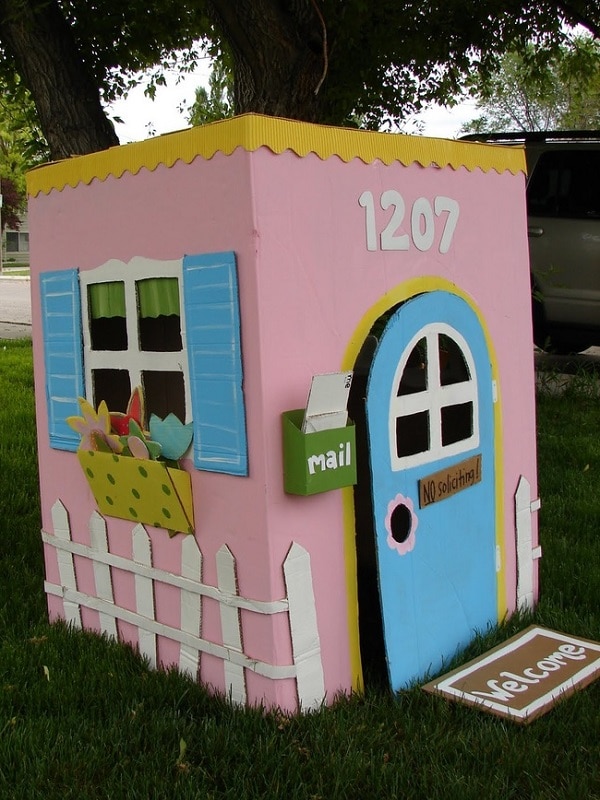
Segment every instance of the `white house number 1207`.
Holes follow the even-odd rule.
[[[420,197],[415,200],[410,211],[410,234],[401,232],[407,211],[404,199],[397,190],[386,190],[381,195],[379,201],[382,210],[393,209],[391,216],[381,232],[378,240],[373,192],[365,191],[360,195],[358,202],[365,211],[366,235],[366,245],[368,251],[385,250],[408,251],[412,245],[422,252],[427,251],[433,246],[437,232],[441,225],[441,235],[438,247],[440,253],[448,253],[459,216],[459,205],[456,200],[445,196],[435,196],[433,204],[426,198]]]

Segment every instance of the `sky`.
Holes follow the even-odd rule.
[[[190,106],[193,102],[196,88],[201,85],[208,87],[209,62],[207,58],[196,72],[178,81],[178,76],[174,73],[167,75],[167,87],[157,87],[155,101],[144,96],[144,87],[140,86],[130,92],[127,98],[110,105],[108,111],[110,116],[123,118],[124,124],[115,122],[115,129],[122,144],[145,139],[151,136],[179,130],[188,127],[187,117],[181,110],[181,106]],[[415,118],[423,124],[422,135],[447,138],[455,138],[459,133],[462,124],[476,116],[474,102],[467,102],[450,109],[436,107],[422,113]]]
[[[111,118],[120,117],[125,124],[114,122],[116,132],[122,144],[145,139],[155,135],[180,130],[189,126],[186,115],[180,111],[181,106],[191,106],[194,100],[196,88],[202,85],[207,87],[208,83],[209,66],[207,58],[195,72],[182,78],[175,73],[168,73],[166,78],[167,86],[157,87],[155,99],[151,101],[144,93],[144,84],[133,89],[124,100],[120,100],[108,106],[108,113]]]

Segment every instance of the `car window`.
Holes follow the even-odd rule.
[[[557,150],[543,153],[536,164],[527,189],[528,211],[530,215],[543,217],[594,218],[600,219],[600,150]]]

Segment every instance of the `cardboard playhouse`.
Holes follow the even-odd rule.
[[[249,115],[45,166],[29,173],[33,330],[46,591],[50,617],[117,637],[139,649],[155,666],[177,666],[236,702],[305,711],[361,687],[365,676],[384,670],[394,690],[437,672],[478,632],[536,601],[538,557],[533,363],[525,201],[525,162],[521,149],[348,130]]]

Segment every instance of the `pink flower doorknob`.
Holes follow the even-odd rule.
[[[413,501],[399,493],[388,505],[385,526],[388,533],[387,543],[390,548],[396,550],[401,557],[413,550],[416,542],[416,530],[418,526],[418,518],[415,513]]]

